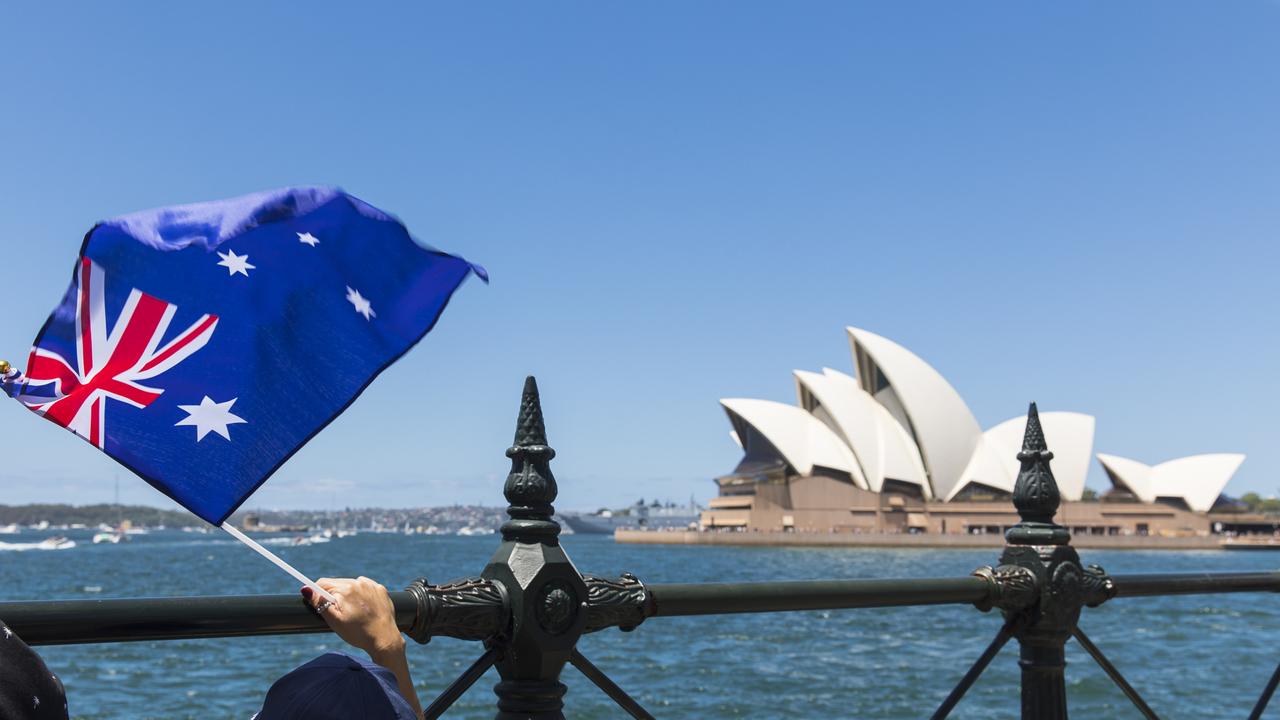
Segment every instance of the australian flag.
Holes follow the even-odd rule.
[[[335,188],[305,187],[266,192],[233,199],[140,212],[100,223],[86,235],[69,289],[36,338],[24,375],[11,370],[4,389],[33,411],[81,436],[209,523],[221,524],[248,496],[306,442],[345,409],[384,370],[430,332],[458,285],[472,272],[487,282],[485,270],[460,258],[416,244],[400,221]]]

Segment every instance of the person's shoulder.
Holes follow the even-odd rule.
[[[22,640],[20,636],[0,620],[0,718],[7,720],[64,720],[68,717],[65,691],[61,682],[55,674],[51,672],[41,657]]]

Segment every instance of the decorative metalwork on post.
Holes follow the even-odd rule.
[[[588,592],[586,634],[612,627],[618,627],[625,632],[633,630],[655,611],[650,596],[644,585],[632,573],[625,573],[618,579],[614,580],[588,575],[583,576]]]
[[[558,679],[585,627],[587,587],[559,543],[560,526],[551,518],[558,488],[548,462],[556,455],[548,444],[535,378],[526,378],[513,446],[506,453],[513,463],[504,488],[510,519],[502,527],[503,541],[481,575],[506,587],[511,601],[511,624],[497,668],[503,680],[494,688],[498,698],[499,718],[561,718],[565,687]]]
[[[419,643],[426,644],[433,636],[445,636],[468,640],[487,640],[504,631],[509,610],[505,586],[483,578],[471,578],[435,586],[429,585],[426,578],[418,578],[406,589],[416,599],[417,609],[414,622],[406,633]]]
[[[1083,605],[1096,606],[1115,595],[1114,583],[1099,566],[1083,567],[1066,528],[1053,521],[1061,501],[1060,493],[1050,466],[1053,454],[1048,448],[1035,403],[1030,404],[1022,449],[1018,456],[1021,466],[1012,497],[1021,521],[1009,530],[998,568],[983,567],[973,573],[990,581],[993,591],[980,608],[1000,607],[1006,618],[1005,635],[1015,637],[1020,645],[1022,716],[1025,720],[1065,720],[1067,716],[1064,645],[1073,634]]]
[[[487,651],[425,711],[428,718],[437,717],[490,667],[496,666],[502,680],[495,686],[499,720],[548,720],[561,718],[566,687],[559,679],[565,665],[572,663],[634,717],[649,717],[645,711],[575,649],[581,634],[611,627],[634,628],[644,620],[651,603],[644,585],[629,573],[616,580],[580,575],[559,543],[560,526],[552,518],[558,489],[549,464],[556,454],[548,444],[536,381],[531,375],[525,381],[513,444],[506,452],[512,463],[504,488],[509,519],[501,528],[503,540],[480,576],[433,587],[421,578],[408,588],[419,608],[409,635],[422,643],[437,635],[486,641]]]

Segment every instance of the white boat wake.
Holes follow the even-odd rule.
[[[77,542],[64,538],[49,538],[40,542],[26,543],[14,543],[0,542],[0,551],[14,551],[18,552],[32,550],[64,550],[74,548]]]

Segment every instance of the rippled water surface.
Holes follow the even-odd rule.
[[[685,618],[652,618],[634,632],[605,631],[582,639],[580,649],[659,718],[927,718],[999,628],[999,617],[960,606]],[[1245,718],[1280,657],[1280,596],[1246,594],[1118,600],[1085,612],[1081,625],[1163,718]],[[342,647],[331,635],[130,643],[41,648],[41,653],[66,684],[73,718],[250,718],[274,678],[321,652]],[[288,578],[228,538],[164,531],[120,545],[90,545],[86,535],[73,550],[0,552],[0,600],[297,592]],[[564,544],[580,570],[612,575],[628,570],[651,582],[888,577],[961,576],[995,559],[996,551],[740,548],[616,545],[607,536],[567,536]],[[280,549],[280,554],[313,576],[369,575],[394,588],[422,574],[438,582],[480,571],[498,542],[496,537],[362,535],[320,545]],[[1089,550],[1083,556],[1113,573],[1271,570],[1280,556],[1269,552],[1146,552]],[[1137,718],[1127,700],[1074,644],[1068,645],[1068,688],[1073,718]],[[1016,718],[1018,711],[1016,644],[1010,644],[951,716],[957,718]],[[439,639],[410,649],[410,660],[424,704],[480,653],[477,644]],[[623,717],[595,687],[568,667],[566,713],[569,718]],[[457,704],[450,718],[492,718],[492,671]],[[1280,718],[1280,700],[1265,717]],[[28,533],[10,540],[41,538]]]

